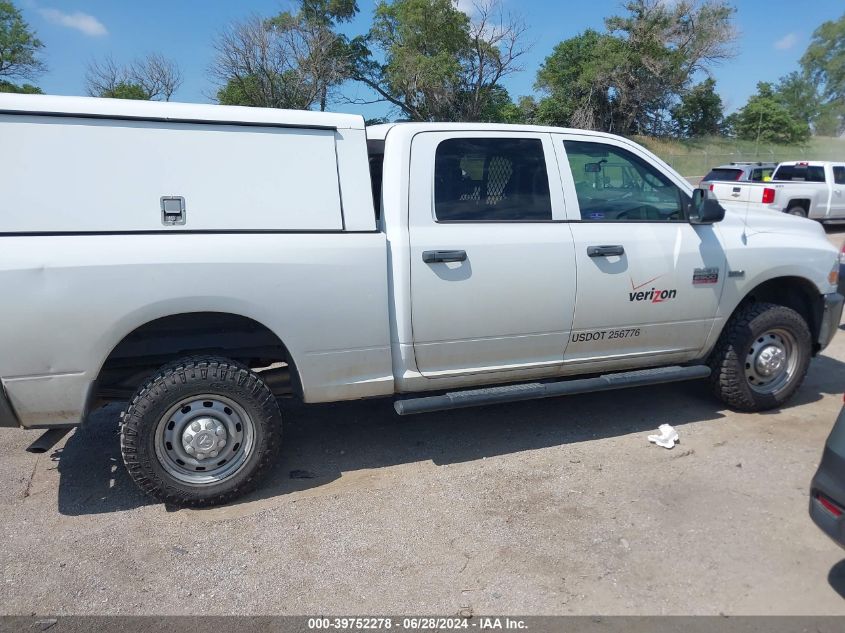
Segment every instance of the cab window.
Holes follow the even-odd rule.
[[[812,166],[798,164],[794,165],[782,165],[776,170],[774,180],[785,181],[797,181],[816,182],[821,183],[825,182],[824,168],[821,166]]]
[[[548,175],[541,139],[497,138],[455,138],[443,141],[437,147],[435,157],[434,209],[437,222],[535,222],[553,220]]]
[[[833,174],[834,180],[836,184],[845,184],[845,166],[833,166]]]
[[[753,182],[762,182],[771,180],[772,175],[774,170],[773,168],[755,168],[752,173],[751,180]]]
[[[676,222],[685,221],[685,196],[664,174],[629,151],[610,145],[599,143],[566,140],[564,144],[575,185],[582,220],[596,222]]]

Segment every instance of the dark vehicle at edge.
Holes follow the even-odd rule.
[[[845,405],[843,405],[836,422],[826,442],[821,462],[811,484],[810,495],[810,516],[817,526],[841,546],[845,548]]]

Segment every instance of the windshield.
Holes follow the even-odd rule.
[[[739,169],[723,168],[714,168],[702,179],[706,181],[736,181],[740,179],[743,173],[743,171]]]

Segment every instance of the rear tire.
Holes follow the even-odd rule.
[[[803,207],[799,206],[795,206],[788,209],[787,213],[796,216],[806,218],[808,217],[808,213]]]
[[[146,493],[166,503],[182,507],[202,507],[226,503],[253,489],[272,466],[279,449],[281,437],[281,415],[275,397],[258,375],[238,363],[223,357],[186,357],[164,366],[138,391],[121,417],[121,451],[124,463],[134,481]]]
[[[801,315],[787,307],[766,303],[751,303],[733,315],[725,327],[710,358],[711,386],[716,396],[730,407],[743,411],[760,411],[779,407],[787,401],[800,386],[806,374],[812,352],[812,338],[807,324]]]

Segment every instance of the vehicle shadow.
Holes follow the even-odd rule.
[[[841,597],[845,598],[845,558],[834,565],[831,569],[828,576],[828,581],[832,589],[834,589]]]
[[[403,417],[395,415],[390,398],[309,406],[290,400],[280,400],[285,424],[282,454],[277,466],[259,488],[235,504],[270,498],[319,487],[339,479],[345,473],[427,461],[443,465],[654,430],[662,423],[677,425],[710,421],[723,417],[721,405],[710,394],[705,381],[692,382],[508,404]],[[59,511],[67,516],[130,510],[153,502],[137,489],[121,463],[117,425],[120,404],[115,404],[94,413],[88,425],[75,431],[57,454],[60,477],[58,500]],[[809,375],[793,403],[804,404],[818,400],[825,394],[841,394],[845,363],[823,356],[813,362]]]

